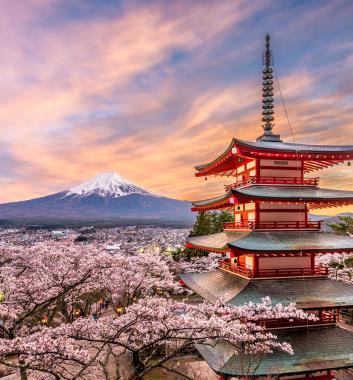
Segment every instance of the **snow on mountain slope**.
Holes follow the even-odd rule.
[[[86,181],[79,185],[72,188],[67,192],[66,196],[72,195],[85,196],[93,195],[94,194],[103,197],[111,197],[115,198],[132,194],[152,194],[147,191],[135,185],[131,182],[114,172],[108,173],[103,173],[96,176]],[[152,195],[156,196],[155,194]]]
[[[158,224],[162,222],[178,222],[192,224],[195,217],[191,212],[191,204],[187,201],[178,200],[155,194],[137,186],[115,173],[103,173],[68,190],[45,196],[28,200],[4,204],[0,204],[0,219],[18,223],[39,223],[98,222],[114,221],[120,223],[130,222]]]

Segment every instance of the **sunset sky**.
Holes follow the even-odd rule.
[[[101,172],[113,171],[154,192],[181,199],[198,199],[221,194],[223,190],[222,182],[216,177],[206,181],[194,177],[193,166],[213,159],[227,147],[232,137],[254,140],[261,132],[261,58],[265,33],[271,33],[275,66],[297,142],[317,144],[353,144],[353,1],[234,1],[184,1],[30,0],[2,0],[0,44],[1,48],[0,166],[1,202],[29,199],[67,189]],[[353,188],[353,167],[341,166],[319,172],[322,187]],[[291,141],[289,128],[276,90],[275,130],[285,141]],[[343,211],[339,209],[323,212]]]

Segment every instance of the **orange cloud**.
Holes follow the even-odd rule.
[[[206,6],[204,2],[175,2],[168,6],[158,3],[123,8],[109,17],[98,17],[71,19],[43,26],[43,18],[56,17],[55,7],[45,2],[31,2],[21,10],[14,5],[8,8],[13,22],[7,20],[3,55],[7,57],[0,65],[4,78],[0,88],[0,124],[1,138],[14,162],[14,174],[3,181],[0,201],[20,200],[63,190],[100,172],[114,170],[140,185],[167,196],[185,199],[204,198],[222,193],[224,180],[212,179],[206,181],[194,177],[193,166],[211,160],[225,149],[233,136],[252,140],[261,134],[260,120],[261,74],[259,60],[249,61],[250,57],[259,57],[261,52],[260,39],[256,44],[246,40],[252,18],[266,7],[260,2],[232,1],[210,2]],[[331,64],[319,69],[306,63],[292,69],[289,74],[279,67],[281,85],[297,142],[346,144],[353,136],[350,131],[353,120],[353,107],[346,88],[323,90],[322,85],[329,75],[343,79],[353,66],[349,53],[342,61],[342,67]],[[353,188],[349,169],[322,172],[322,185]],[[276,131],[289,141],[292,136],[276,91]],[[333,10],[331,5],[319,11],[322,17]],[[313,21],[312,15],[299,20],[301,25]],[[263,36],[262,30],[252,35],[254,41]],[[348,42],[341,49],[350,51],[351,46]]]

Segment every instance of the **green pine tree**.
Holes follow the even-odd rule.
[[[331,224],[329,225],[336,234],[343,235],[353,234],[353,217],[345,216],[341,216],[343,217],[339,217],[339,221],[337,223]]]
[[[198,213],[196,221],[190,234],[190,236],[202,236],[206,235],[210,233],[211,225],[211,218],[210,213],[206,211],[203,211]]]

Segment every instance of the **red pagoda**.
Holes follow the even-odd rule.
[[[353,332],[343,328],[338,323],[341,308],[353,307],[353,285],[329,279],[327,268],[315,264],[317,254],[353,253],[353,238],[321,232],[321,222],[309,220],[308,214],[309,210],[353,204],[353,192],[319,188],[319,177],[306,177],[309,173],[353,159],[353,146],[309,145],[283,142],[279,135],[274,134],[273,75],[272,53],[270,49],[270,37],[266,35],[266,45],[263,57],[263,79],[262,120],[263,134],[254,142],[234,138],[225,152],[211,162],[196,167],[196,176],[234,176],[233,183],[225,187],[225,194],[214,198],[193,202],[193,211],[218,210],[230,210],[234,216],[234,220],[224,224],[224,232],[215,234],[188,238],[187,247],[222,254],[220,269],[214,272],[185,274],[181,276],[185,284],[205,299],[213,301],[223,297],[231,305],[260,302],[266,296],[271,297],[273,303],[289,304],[295,302],[298,307],[316,315],[319,319],[315,321],[279,321],[267,322],[266,328],[274,330],[279,339],[290,343],[295,351],[293,356],[278,352],[264,356],[249,375],[249,367],[245,372],[244,360],[235,355],[232,347],[225,342],[220,342],[216,346],[198,345],[197,350],[221,379],[240,378],[251,378],[261,379],[269,376],[279,379],[334,379],[333,371],[353,367]]]

